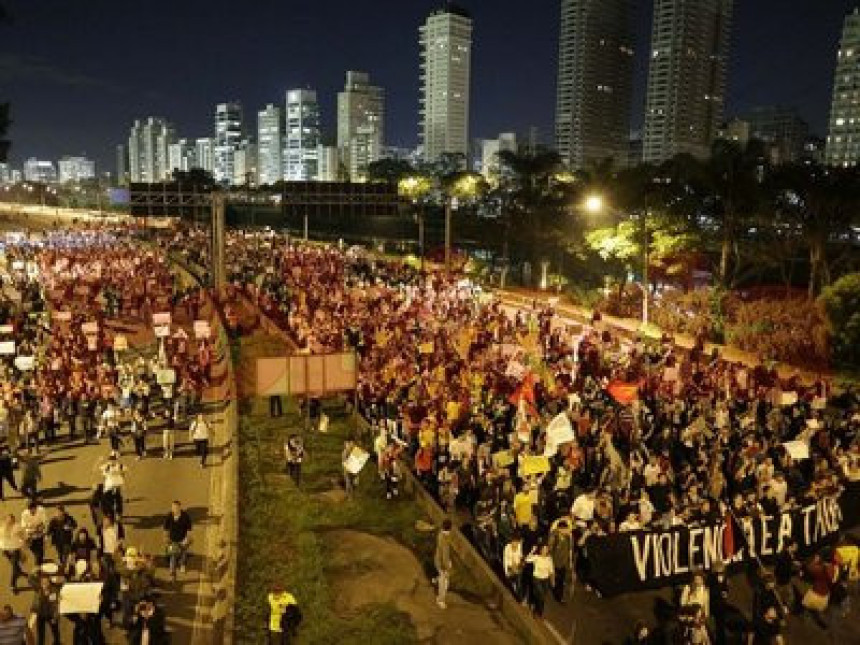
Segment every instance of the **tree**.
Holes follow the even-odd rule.
[[[856,365],[860,364],[860,273],[852,273],[844,276],[823,290],[819,300],[825,311],[828,323],[828,327],[833,340],[833,349],[835,357],[847,364]]]
[[[711,157],[703,166],[703,183],[698,187],[704,191],[703,210],[705,230],[716,241],[719,251],[717,274],[722,285],[726,287],[732,286],[740,261],[739,240],[748,228],[748,224],[761,207],[764,194],[761,187],[761,180],[765,169],[764,150],[762,144],[755,140],[743,147],[732,141],[719,139],[713,144]],[[736,259],[732,265],[732,255]]]
[[[821,288],[830,284],[833,264],[829,248],[841,245],[847,254],[852,252],[853,227],[860,221],[860,176],[855,169],[822,166],[814,164],[795,164],[784,166],[774,173],[771,185],[777,219],[776,225],[799,237],[808,250],[809,270],[808,292],[810,299],[820,292]]]
[[[393,185],[398,184],[402,179],[415,173],[415,168],[407,160],[385,158],[370,163],[367,168],[367,173],[368,181],[372,182],[387,183]]]

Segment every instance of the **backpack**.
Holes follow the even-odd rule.
[[[281,617],[281,629],[285,632],[293,632],[300,624],[303,617],[300,609],[297,604],[290,604],[285,609]]]

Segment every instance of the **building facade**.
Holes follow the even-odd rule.
[[[234,165],[235,153],[244,137],[244,127],[242,105],[238,102],[221,103],[216,106],[215,121],[215,138],[213,150],[213,166],[212,171],[214,179],[217,183],[229,185],[233,182],[235,171]]]
[[[771,162],[775,164],[791,163],[801,160],[804,156],[804,147],[809,136],[809,125],[798,113],[794,108],[783,106],[760,106],[752,109],[741,118],[749,124],[749,138],[757,139],[765,143],[770,154]]]
[[[341,157],[351,179],[356,180],[365,177],[367,166],[381,158],[384,144],[384,90],[380,87],[371,85],[369,76],[366,72],[348,71],[344,90],[338,94],[337,109],[337,142]]]
[[[23,169],[24,180],[29,182],[48,183],[53,183],[57,182],[57,171],[53,162],[46,160],[41,160],[31,157],[24,162]]]
[[[449,3],[445,8],[433,12],[419,29],[419,40],[421,56],[420,136],[424,160],[430,162],[437,161],[443,153],[468,155],[469,141],[471,58],[473,22],[468,12]]]
[[[569,168],[582,169],[595,162],[611,157],[619,167],[627,163],[633,80],[633,55],[632,0],[562,0],[555,130],[556,149]]]
[[[168,163],[171,175],[175,171],[187,172],[196,166],[196,145],[191,142],[187,139],[181,139],[171,144],[168,149]]]
[[[204,137],[202,138],[197,138],[195,142],[195,157],[196,167],[210,173],[214,172],[214,139],[210,137]]]
[[[175,141],[175,134],[173,128],[166,120],[156,117],[150,117],[144,121],[136,120],[131,129],[128,146],[130,181],[138,183],[154,183],[168,179],[170,174],[169,161],[169,145]]]
[[[128,149],[126,144],[118,144],[115,151],[116,157],[116,184],[120,186],[127,185],[129,181],[129,164]]]
[[[655,0],[654,7],[643,146],[644,162],[658,163],[681,153],[687,153],[699,158],[708,157],[723,119],[726,79],[732,12],[732,0]]]
[[[284,178],[289,181],[315,180],[318,175],[318,148],[320,144],[320,114],[316,91],[308,89],[297,89],[286,92],[286,114],[284,160]]]
[[[318,181],[329,182],[341,181],[342,177],[341,168],[342,164],[341,159],[341,148],[334,146],[328,146],[320,145],[318,152],[318,173],[317,177]]]
[[[856,166],[860,160],[860,7],[845,17],[835,70],[832,99],[825,153],[825,160],[828,165],[848,167]]]
[[[518,151],[517,138],[515,133],[503,133],[494,139],[482,140],[480,147],[480,166],[479,171],[490,184],[497,184],[502,174],[500,159],[500,153],[507,151],[515,153]]]
[[[95,170],[95,161],[84,157],[67,157],[60,158],[58,165],[59,183],[76,182],[94,179],[96,175]]]
[[[285,144],[285,131],[284,110],[278,106],[270,104],[258,112],[258,132],[257,140],[259,183],[263,185],[271,185],[284,179],[283,153]]]
[[[235,152],[234,161],[234,171],[233,184],[239,186],[256,187],[259,183],[258,146],[252,141],[247,139],[240,142],[239,146]]]

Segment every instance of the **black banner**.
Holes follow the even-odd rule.
[[[735,553],[731,558],[724,552],[726,523],[693,528],[681,526],[666,531],[640,531],[590,538],[586,545],[591,584],[604,595],[609,595],[681,584],[688,581],[691,570],[711,570],[715,561],[722,560],[729,568],[758,558],[767,561],[780,551],[787,537],[796,540],[803,556],[837,537],[839,530],[852,528],[860,523],[860,485],[853,483],[837,498],[825,498],[812,505],[776,516],[762,516],[758,518],[741,518],[742,535],[734,534]]]

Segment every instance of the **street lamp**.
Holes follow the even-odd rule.
[[[604,199],[602,195],[596,194],[589,194],[586,198],[583,204],[584,209],[590,214],[597,214],[603,211],[605,207]]]
[[[416,215],[418,226],[418,242],[420,258],[420,270],[423,275],[424,269],[425,245],[424,216],[424,206],[423,199],[430,191],[432,187],[429,177],[418,175],[413,175],[402,178],[398,183],[398,191],[400,195],[410,200],[416,209]]]
[[[445,261],[446,273],[450,273],[451,255],[452,223],[453,199],[466,199],[475,197],[479,192],[481,177],[474,173],[465,173],[458,178],[450,185],[445,198]]]

